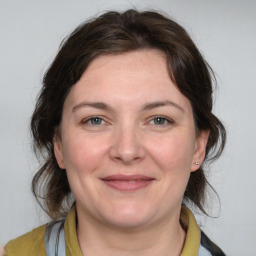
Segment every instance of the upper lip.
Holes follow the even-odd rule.
[[[115,175],[110,175],[102,178],[102,180],[107,181],[127,181],[144,180],[154,180],[154,178],[152,177],[147,176],[143,175],[129,175],[117,174]]]

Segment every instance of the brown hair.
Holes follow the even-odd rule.
[[[107,12],[78,26],[70,36],[63,43],[57,55],[44,77],[43,84],[31,121],[31,128],[34,141],[35,152],[40,153],[44,156],[44,163],[33,178],[32,187],[33,192],[43,209],[54,219],[58,218],[66,214],[69,209],[71,192],[65,170],[60,169],[55,158],[53,148],[53,139],[61,120],[64,101],[72,86],[78,81],[92,59],[102,54],[116,54],[143,49],[158,49],[165,53],[171,80],[175,82],[181,93],[190,100],[193,110],[196,127],[198,131],[209,130],[210,134],[206,149],[206,160],[214,160],[220,155],[224,147],[226,135],[224,126],[212,112],[212,80],[214,76],[212,71],[187,33],[181,26],[166,16],[154,11],[141,12],[134,10],[129,10],[122,13],[116,12]],[[203,204],[207,182],[202,166],[196,172],[191,173],[191,175],[183,198],[195,204],[204,212]],[[39,201],[43,198],[43,203]]]

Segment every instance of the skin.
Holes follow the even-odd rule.
[[[60,127],[60,136],[56,135],[54,143],[55,156],[61,169],[66,169],[71,189],[76,199],[78,222],[77,230],[80,247],[84,255],[171,255],[180,255],[185,239],[185,232],[179,224],[179,217],[184,192],[191,172],[195,171],[200,167],[194,162],[203,162],[208,135],[206,131],[196,134],[191,104],[187,98],[181,94],[169,77],[164,54],[156,50],[143,50],[116,55],[102,55],[92,61],[78,82],[73,86],[64,103],[62,119]],[[131,175],[145,175],[154,179],[147,187],[133,191],[120,191],[105,184],[101,179],[107,176],[116,174]],[[98,102],[106,104],[87,105]],[[158,102],[162,104],[150,104]]]
[[[4,248],[0,243],[0,256],[4,256],[5,252]]]

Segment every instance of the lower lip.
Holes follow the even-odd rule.
[[[139,180],[131,182],[129,181],[111,180],[103,180],[104,183],[109,186],[117,190],[124,191],[135,191],[146,187],[150,185],[154,180]]]

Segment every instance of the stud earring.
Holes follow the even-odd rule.
[[[195,162],[195,165],[200,165],[200,162]]]

